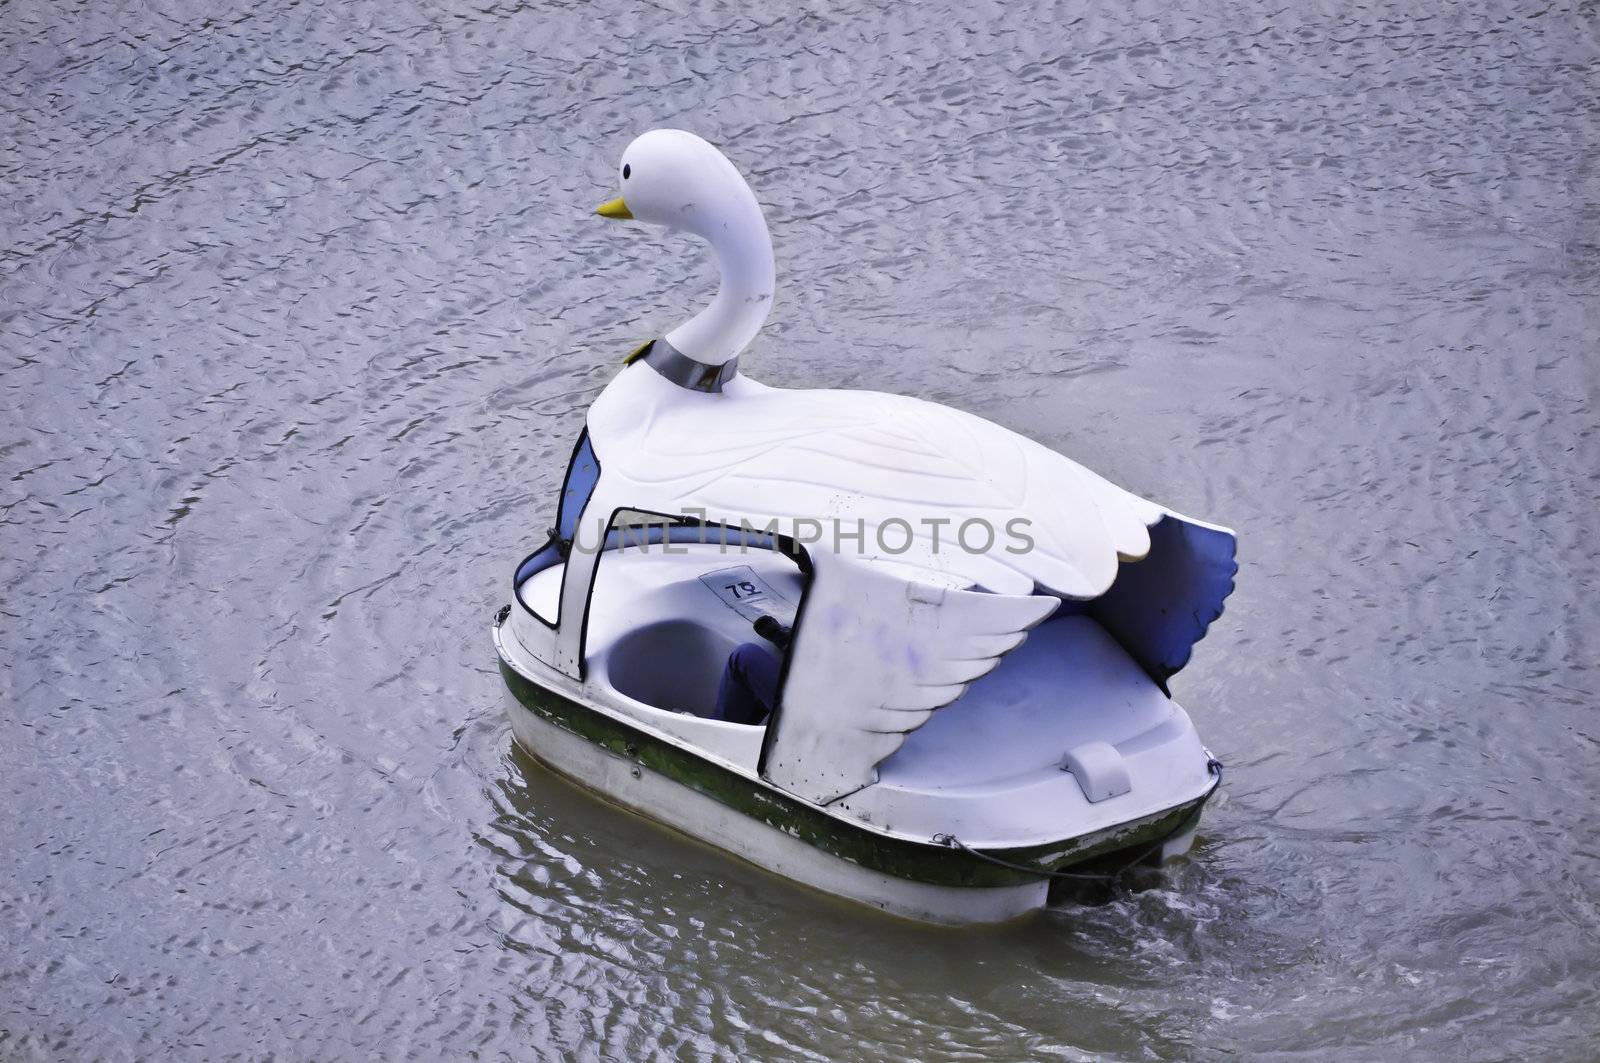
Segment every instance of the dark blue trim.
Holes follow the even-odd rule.
[[[1232,593],[1237,570],[1234,536],[1226,531],[1205,527],[1168,515],[1150,529],[1151,550],[1143,560],[1121,562],[1116,580],[1105,594],[1089,603],[1089,614],[1118,641],[1166,692],[1168,680],[1188,663],[1192,649],[1223,610],[1225,599]]]
[[[600,475],[600,465],[594,451],[586,428],[581,434],[568,467],[559,504],[556,531],[557,536],[562,542],[571,543],[575,530]]]

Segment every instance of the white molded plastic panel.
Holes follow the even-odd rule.
[[[1080,744],[1067,751],[1063,767],[1074,775],[1089,802],[1095,803],[1130,792],[1132,788],[1131,777],[1122,754],[1114,746],[1102,741],[1093,741]]]
[[[790,792],[824,804],[876,781],[876,765],[899,748],[907,733],[922,725],[936,710],[960,697],[970,683],[986,674],[1060,604],[1054,597],[1001,595],[906,579],[903,573],[830,553],[814,554],[814,574],[790,656],[762,766],[763,777]]]

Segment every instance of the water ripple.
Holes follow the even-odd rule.
[[[0,575],[4,575],[0,816],[0,1055],[23,1058],[462,1057],[889,1059],[1322,1057],[1587,1058],[1597,1040],[1600,856],[1592,843],[1599,626],[1592,529],[1600,490],[1596,27],[1592,9],[1561,4],[1065,7],[1037,3],[787,9],[480,4],[10,2],[0,23],[0,69],[17,91],[1,113]],[[625,352],[678,321],[709,288],[713,271],[685,239],[588,223],[629,135],[676,122],[723,143],[755,182],[772,224],[782,283],[773,320],[745,362],[776,385],[877,387],[955,403],[1030,433],[1137,491],[1244,531],[1240,591],[1176,691],[1232,771],[1193,860],[1126,890],[982,934],[920,931],[791,887],[589,798],[511,749],[486,631],[510,565],[549,522],[552,491],[584,412]]]

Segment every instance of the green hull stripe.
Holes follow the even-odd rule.
[[[856,828],[802,802],[755,783],[748,778],[533,683],[501,659],[500,668],[509,687],[522,707],[586,740],[833,855],[883,874],[936,885],[966,887],[1010,886],[1038,880],[1036,876],[998,866],[945,846],[882,836],[864,827]],[[1098,833],[1027,848],[987,850],[988,855],[1010,862],[1056,870],[1119,850],[1153,845],[1195,815],[1205,800],[1203,796],[1154,817]]]

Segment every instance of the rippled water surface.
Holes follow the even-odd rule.
[[[1600,1051],[1600,674],[1600,418],[1600,50],[1595,9],[1541,3],[1034,6],[977,1],[899,7],[699,4],[347,2],[0,2],[0,528],[0,1057],[231,1057],[984,1058],[1594,1058]],[[653,124],[682,124],[725,146],[766,204],[779,261],[778,306],[745,367],[776,385],[876,387],[956,404],[1033,435],[1138,492],[1241,530],[1240,591],[1174,689],[1231,772],[1193,858],[1145,887],[996,931],[931,933],[816,897],[591,800],[513,750],[488,632],[514,563],[548,526],[557,479],[586,409],[629,348],[678,322],[709,296],[713,269],[688,239],[592,220],[628,138]]]

